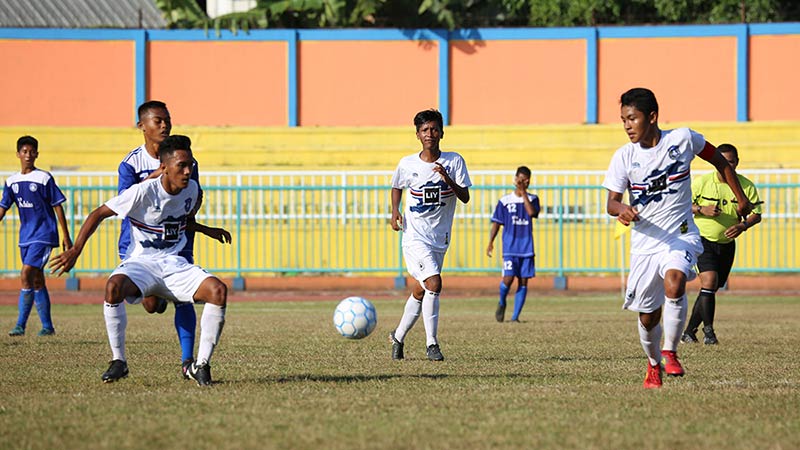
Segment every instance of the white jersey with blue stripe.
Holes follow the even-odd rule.
[[[444,182],[439,174],[433,171],[435,164],[423,161],[416,152],[401,159],[392,177],[392,187],[398,189],[408,189],[408,194],[404,205],[403,236],[403,245],[420,242],[440,251],[446,251],[450,242],[450,236],[457,199],[454,190]],[[459,154],[454,152],[442,152],[437,162],[443,166],[451,179],[461,187],[470,187],[471,183],[465,162]]]
[[[190,180],[188,186],[177,194],[173,195],[166,192],[160,178],[148,179],[127,189],[121,194],[107,201],[105,205],[121,217],[128,217],[131,225],[131,242],[125,253],[126,258],[145,255],[159,256],[168,255],[178,255],[187,243],[186,230],[187,222],[199,199],[199,186],[194,180]]]
[[[39,169],[35,169],[26,174],[17,173],[9,177],[4,184],[3,194],[0,206],[7,211],[12,205],[16,203],[20,219],[19,246],[24,247],[34,244],[41,244],[58,247],[58,237],[57,222],[53,208],[67,200],[50,173]]]
[[[620,193],[628,191],[631,206],[638,211],[640,220],[634,223],[631,238],[631,254],[651,254],[667,249],[671,240],[680,236],[699,233],[694,221],[691,209],[692,199],[690,165],[695,156],[701,152],[706,144],[702,135],[687,128],[680,128],[672,130],[664,130],[657,145],[650,148],[643,148],[640,144],[628,143],[617,150],[612,159],[602,185],[610,191]]]

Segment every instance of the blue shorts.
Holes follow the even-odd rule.
[[[524,278],[531,278],[535,277],[535,256],[525,257],[518,257],[510,256],[508,257],[504,257],[503,264],[503,277],[510,276]]]
[[[49,259],[52,249],[51,245],[35,243],[20,248],[21,258],[24,265],[27,265],[42,269],[46,264]]]

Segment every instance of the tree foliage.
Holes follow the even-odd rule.
[[[516,27],[520,26],[553,27],[653,24],[703,24],[800,21],[800,3],[796,0],[257,0],[255,7],[251,10],[210,19],[194,0],[156,0],[171,28],[229,28],[233,30],[263,28],[342,28],[365,27],[404,28],[443,28]]]

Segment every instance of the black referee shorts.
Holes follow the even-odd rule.
[[[701,236],[704,252],[699,256],[697,265],[700,273],[704,272],[713,271],[717,273],[719,287],[724,286],[729,276],[734,261],[735,253],[735,241],[723,244],[707,240],[707,239]]]

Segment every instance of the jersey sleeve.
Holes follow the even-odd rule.
[[[403,189],[406,187],[405,182],[404,171],[402,167],[402,164],[398,164],[398,165],[394,172],[391,180],[391,184],[392,188],[399,189]]]
[[[105,205],[120,217],[126,217],[131,211],[140,195],[141,189],[137,188],[141,185],[136,184],[136,188],[130,188],[125,190],[120,194],[107,201]]]
[[[119,164],[118,173],[118,194],[120,194],[124,191],[132,186],[138,183],[134,167],[129,164],[123,162]]]
[[[628,189],[629,180],[623,159],[622,150],[620,148],[613,156],[606,173],[602,186],[610,191],[618,193],[623,193]]]
[[[61,204],[65,202],[66,198],[63,193],[60,189],[52,176],[51,176],[47,183],[46,190],[48,193],[50,204],[53,208],[54,207]]]
[[[501,201],[498,201],[490,221],[504,225],[505,223],[505,217],[507,214],[507,210],[504,206]]]
[[[469,187],[472,185],[466,165],[464,159],[459,155],[454,161],[454,175],[453,179],[459,186],[464,187]]]
[[[13,192],[8,183],[4,183],[2,198],[0,201],[0,208],[7,210],[9,210],[11,206],[14,202],[14,197]]]
[[[689,129],[689,135],[690,141],[692,148],[692,152],[696,155],[700,154],[703,150],[705,146],[706,141],[703,135],[694,131],[694,130]]]

